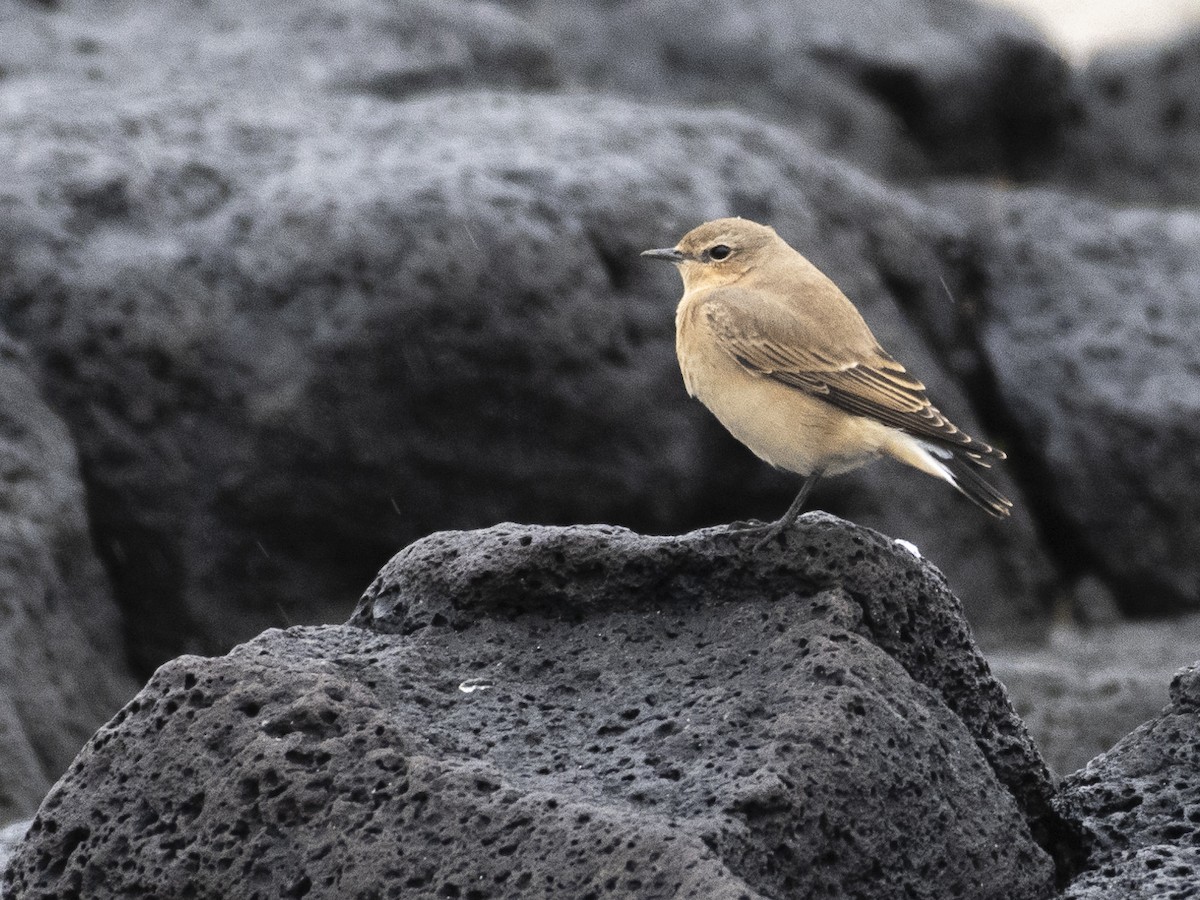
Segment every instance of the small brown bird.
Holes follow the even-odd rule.
[[[1007,517],[1013,504],[980,476],[975,467],[990,468],[990,459],[1004,459],[1006,454],[964,434],[930,403],[923,385],[881,347],[855,307],[836,285],[770,228],[738,217],[707,222],[686,234],[675,248],[647,250],[641,255],[677,264],[685,289],[676,313],[677,355],[688,394],[700,400],[737,439],[770,465],[807,476],[793,504],[758,543],[759,547],[793,524],[810,492],[821,476],[845,473],[885,454],[948,482],[992,516]]]

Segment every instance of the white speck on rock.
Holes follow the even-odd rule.
[[[457,688],[464,693],[472,693],[478,690],[483,690],[494,686],[495,682],[489,678],[471,678],[463,681]]]

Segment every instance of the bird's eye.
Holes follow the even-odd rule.
[[[708,253],[709,257],[714,260],[720,261],[728,257],[733,250],[725,244],[719,244],[709,249]]]

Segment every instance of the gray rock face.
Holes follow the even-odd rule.
[[[207,0],[202,4],[173,0],[156,3],[151,17],[140,0],[115,0],[101,8],[79,0],[56,0],[52,3],[8,3],[3,14],[6,40],[0,50],[0,61],[10,96],[68,87],[72,92],[111,89],[126,94],[147,90],[172,96],[208,96],[236,102],[239,97],[303,93],[358,94],[394,99],[435,89],[475,86],[545,89],[557,85],[556,54],[538,31],[492,4],[425,0],[358,0],[352,3],[318,0],[291,3],[268,0]]]
[[[1165,43],[1137,49],[1104,52],[1091,62],[1075,83],[1074,113],[1064,134],[1064,148],[1057,176],[1076,190],[1124,202],[1196,205],[1200,200],[1200,103],[1200,29]]]
[[[1042,519],[1061,523],[1050,537],[1059,543],[1059,558],[1104,575],[1124,609],[1146,613],[1193,608],[1200,604],[1200,472],[1200,377],[1195,348],[1200,345],[1200,270],[1193,250],[1200,238],[1200,215],[1191,212],[1117,211],[1047,192],[964,191],[953,199],[977,225],[984,268],[982,343],[991,358],[1002,406],[1012,412],[1011,432],[1023,457],[1042,469],[1028,472],[1031,501],[1043,504]]]
[[[937,172],[985,172],[1019,177],[1043,166],[1056,149],[1068,108],[1070,81],[1067,66],[1024,19],[991,5],[940,0],[915,4],[906,0],[877,0],[848,4],[833,0],[751,0],[735,3],[689,0],[668,4],[647,0],[614,1],[513,0],[508,5],[556,36],[563,68],[576,83],[658,101],[731,104],[793,127],[818,146],[878,174],[901,178]]]
[[[1171,683],[1170,702],[1160,714],[1065,781],[1057,804],[1067,816],[1082,822],[1090,836],[1091,850],[1086,869],[1063,896],[1072,900],[1148,900],[1156,898],[1195,896],[1200,877],[1200,829],[1195,811],[1200,807],[1200,664],[1183,669]]]
[[[0,822],[30,814],[85,740],[137,687],[122,673],[124,649],[117,610],[88,533],[83,489],[72,442],[62,421],[45,405],[31,376],[29,359],[0,331],[0,653]]]
[[[991,672],[1004,684],[1011,700],[1052,772],[1064,775],[1074,772],[1113,746],[1137,726],[1157,715],[1166,700],[1171,676],[1194,655],[1200,645],[1200,614],[1150,622],[1117,622],[1085,628],[1057,627],[1044,648],[1007,647],[986,652]]]
[[[93,498],[94,524],[123,605],[142,629],[134,648],[145,666],[192,649],[221,650],[272,625],[330,619],[399,545],[438,528],[479,526],[510,518],[549,522],[604,521],[655,530],[783,511],[795,482],[771,474],[683,394],[673,351],[673,310],[681,289],[675,276],[637,259],[638,250],[672,241],[702,219],[733,212],[769,219],[845,286],[890,349],[926,381],[940,406],[965,428],[980,433],[969,402],[907,315],[907,304],[935,310],[927,329],[952,332],[955,314],[931,272],[952,273],[962,248],[955,223],[797,143],[795,136],[737,114],[645,106],[607,98],[455,94],[396,104],[327,102],[311,97],[240,98],[238,104],[121,99],[102,92],[83,110],[74,102],[9,113],[0,148],[18,161],[10,220],[13,237],[0,281],[0,309],[40,359],[51,397],[77,434]],[[880,467],[817,501],[910,540],[945,566],[981,626],[1037,618],[1052,573],[1024,511],[1011,524],[986,521],[944,486],[919,474]],[[1002,470],[1001,488],[1020,494]]]
[[[140,695],[97,735],[45,802],[5,877],[18,896],[240,896],[683,897],[868,896],[1040,898],[1051,893],[1055,867],[1034,836],[1065,860],[1074,844],[1071,829],[1050,809],[1047,771],[972,642],[958,605],[938,572],[876,533],[812,513],[768,553],[747,554],[753,536],[712,530],[675,538],[647,538],[616,528],[498,526],[482,532],[434,534],[401,552],[371,585],[348,626],[271,631],[220,659],[180,658],[161,668]]]
[[[0,872],[7,868],[8,862],[14,849],[24,839],[32,820],[20,820],[9,824],[0,829]],[[0,883],[0,896],[5,898],[9,896],[5,891],[2,883]]]

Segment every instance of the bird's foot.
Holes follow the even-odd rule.
[[[745,534],[762,533],[752,546],[750,551],[756,553],[790,527],[792,522],[785,519],[772,522],[764,522],[757,520],[739,521],[731,523],[726,527],[726,532],[730,534]]]
[[[727,533],[741,533],[761,530],[770,526],[770,523],[765,523],[759,520],[752,519],[750,520],[741,520],[733,522],[726,526]]]
[[[772,523],[766,528],[765,533],[754,543],[750,552],[757,553],[774,540],[786,529],[790,527],[792,522],[782,521]]]

